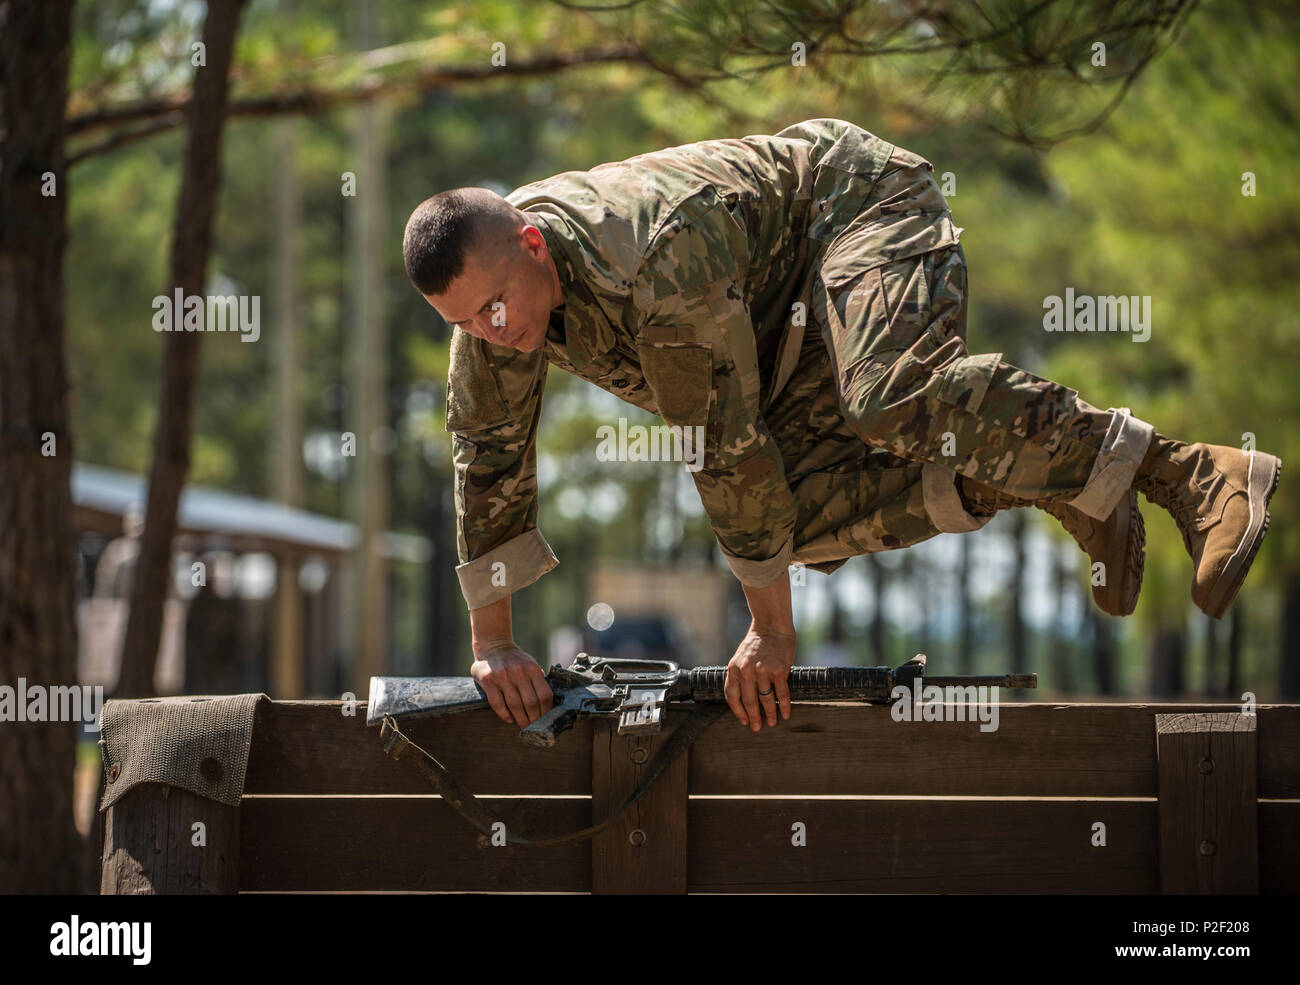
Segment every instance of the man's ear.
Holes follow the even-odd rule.
[[[537,228],[529,224],[525,224],[520,233],[521,240],[528,253],[539,260],[546,255],[546,244],[545,239]]]

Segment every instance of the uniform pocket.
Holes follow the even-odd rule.
[[[955,245],[959,243],[959,232],[947,211],[938,213],[920,212],[887,214],[871,219],[860,216],[847,226],[831,246],[821,264],[821,279],[830,287],[840,286],[868,271],[902,260]]]
[[[646,381],[654,397],[660,415],[667,424],[685,427],[701,426],[707,423],[710,398],[712,391],[712,348],[710,343],[688,342],[639,343],[638,352]]]

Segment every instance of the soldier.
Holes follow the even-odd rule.
[[[966,266],[959,233],[926,160],[847,122],[826,119],[801,122],[774,135],[703,141],[534,182],[503,198],[486,189],[458,188],[429,198],[414,211],[404,231],[405,268],[414,286],[453,328],[447,418],[454,446],[460,584],[470,610],[475,660],[471,671],[501,719],[524,726],[551,707],[551,693],[539,665],[512,640],[509,598],[558,563],[537,526],[535,439],[546,370],[553,363],[682,428],[704,427],[704,466],[692,474],[722,552],[745,590],[753,623],[728,666],[726,697],[738,720],[755,731],[791,714],[786,679],[796,654],[787,566],[797,561],[828,573],[856,554],[905,547],[941,533],[975,530],[1002,509],[1034,505],[1055,517],[1095,563],[1095,604],[1114,616],[1132,613],[1141,584],[1145,535],[1136,492],[1173,514],[1193,563],[1192,600],[1210,615],[1221,618],[1238,591],[1265,533],[1281,462],[1271,455],[1168,439],[1123,408],[1097,409],[1063,386],[966,347]]]

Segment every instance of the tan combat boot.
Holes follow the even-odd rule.
[[[1269,525],[1268,502],[1277,487],[1282,462],[1273,455],[1226,446],[1181,443],[1156,435],[1133,483],[1153,503],[1169,511],[1175,519],[1194,567],[1191,595],[1196,605],[1213,618],[1222,618],[1241,587]]]
[[[996,490],[963,476],[959,483],[960,494],[974,516],[988,516],[1002,509],[1034,506],[1052,515],[1075,540],[1094,565],[1103,564],[1101,584],[1092,584],[1092,593],[1095,603],[1102,611],[1114,616],[1128,616],[1135,610],[1142,583],[1145,558],[1145,526],[1138,508],[1136,489],[1130,488],[1106,521],[1097,521],[1065,503],[1075,492],[1046,497],[1035,500],[1021,499]]]

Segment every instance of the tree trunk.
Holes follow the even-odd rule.
[[[303,209],[301,185],[298,169],[298,120],[290,118],[278,121],[274,128],[278,149],[274,194],[275,214],[273,237],[276,260],[276,329],[278,336],[275,352],[277,409],[272,449],[271,489],[276,500],[294,507],[303,506],[302,407],[298,389],[302,371],[300,295]]]
[[[1151,653],[1151,692],[1154,697],[1174,699],[1181,696],[1184,688],[1183,666],[1186,648],[1184,632],[1181,625],[1165,625],[1157,629],[1152,640]]]
[[[898,578],[903,587],[904,597],[910,600],[914,598],[917,591],[915,581],[916,560],[914,552],[904,549],[900,555],[900,563],[898,571]],[[911,620],[909,611],[902,624],[897,627],[897,637],[901,647],[902,659],[909,659],[919,651],[915,648],[918,641],[911,631]]]
[[[389,427],[390,419],[386,368],[389,354],[384,301],[384,259],[388,251],[384,219],[386,208],[386,149],[390,106],[367,103],[359,112],[354,144],[356,195],[348,199],[349,238],[354,282],[354,323],[351,335],[352,408],[357,452],[352,511],[360,532],[354,566],[358,618],[354,629],[351,679],[359,693],[364,692],[369,678],[387,672],[389,609],[389,565],[377,548],[389,522],[389,448],[376,440]],[[367,51],[378,38],[371,0],[362,0],[358,8],[358,46]]]
[[[1300,572],[1290,571],[1283,578],[1283,601],[1281,615],[1282,626],[1280,634],[1281,644],[1279,678],[1279,700],[1286,702],[1300,700]],[[1232,695],[1235,699],[1240,695]]]
[[[1201,691],[1206,698],[1212,698],[1220,693],[1219,657],[1219,643],[1217,629],[1218,621],[1202,615],[1200,622],[1203,628],[1204,648],[1204,666]]]
[[[427,519],[425,527],[432,549],[432,556],[428,567],[425,635],[428,673],[437,676],[462,676],[468,672],[472,650],[463,644],[463,625],[466,621],[466,607],[455,570],[457,562],[455,538],[455,509],[451,484],[445,475],[450,471],[448,467],[425,469],[429,492],[426,498]]]
[[[1027,640],[1023,612],[1024,585],[1026,565],[1026,542],[1027,522],[1025,510],[1014,511],[1012,521],[1012,532],[1014,551],[1014,566],[1009,590],[1008,611],[1008,638],[1012,673],[1027,673]]]
[[[302,456],[302,414],[298,388],[302,368],[299,305],[302,200],[297,163],[297,120],[284,118],[274,125],[277,145],[273,238],[275,257],[275,315],[276,413],[271,445],[270,487],[275,500],[297,509],[303,505]],[[298,576],[302,559],[295,551],[276,551],[277,579],[275,602],[275,625],[271,663],[271,694],[278,699],[300,699],[306,694],[307,678],[304,648],[305,636],[304,599]]]
[[[1092,649],[1094,677],[1097,693],[1104,696],[1114,695],[1117,691],[1114,673],[1115,644],[1113,623],[1111,619],[1093,606],[1089,609],[1092,632]]]
[[[869,631],[869,638],[872,651],[872,664],[883,665],[891,663],[886,652],[885,641],[885,607],[886,577],[883,565],[874,555],[868,554],[866,560],[870,578],[871,588],[875,603]]]
[[[1073,555],[1069,558],[1065,557],[1053,541],[1051,568],[1054,580],[1054,594],[1057,600],[1057,609],[1052,635],[1054,640],[1052,665],[1056,679],[1055,686],[1059,694],[1066,697],[1072,695],[1076,689],[1074,678],[1074,638],[1065,620],[1065,614],[1069,609],[1068,600],[1078,589],[1073,576],[1076,567]],[[1085,598],[1084,604],[1089,606],[1093,604],[1090,598]]]
[[[971,538],[963,535],[959,540],[959,562],[957,572],[957,588],[959,627],[957,673],[965,675],[973,674],[974,655],[973,638],[973,614],[970,594]]]
[[[1227,668],[1226,695],[1233,700],[1239,699],[1242,692],[1241,685],[1241,654],[1244,632],[1241,606],[1234,606],[1229,613],[1229,631],[1227,651]]]
[[[137,697],[151,694],[164,605],[171,578],[172,541],[176,530],[179,498],[187,478],[201,332],[172,331],[165,334],[152,467],[150,475],[144,529],[135,570],[116,697]],[[171,261],[171,286],[185,298],[202,296],[220,180],[221,140],[227,97],[229,67],[243,0],[209,0],[203,35],[205,64],[196,68],[179,197],[174,221]]]
[[[70,686],[76,683],[76,642],[74,612],[74,551],[70,484],[73,450],[68,423],[62,291],[67,191],[63,147],[71,32],[71,0],[0,2],[0,256],[0,679],[8,686]],[[77,892],[78,851],[72,803],[76,724],[10,721],[0,726],[0,893]]]

